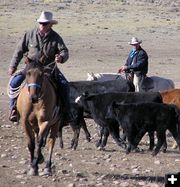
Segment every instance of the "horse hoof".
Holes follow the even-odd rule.
[[[17,122],[13,122],[13,125],[18,126],[19,125],[19,121]]]
[[[52,176],[52,173],[50,169],[48,168],[46,168],[38,175],[43,176]]]
[[[31,168],[27,174],[27,175],[32,176],[38,176],[38,170],[37,170],[33,168]]]

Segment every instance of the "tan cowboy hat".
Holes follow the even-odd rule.
[[[130,45],[134,45],[142,43],[142,40],[137,39],[139,38],[133,37],[132,37],[131,41],[127,43]]]
[[[59,22],[55,20],[53,20],[53,14],[50,12],[43,11],[40,16],[38,20],[37,18],[37,22],[40,23],[42,23],[49,22],[53,24],[57,24]]]

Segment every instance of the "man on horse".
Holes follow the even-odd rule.
[[[47,12],[43,11],[37,21],[39,23],[38,27],[37,27],[30,31],[25,33],[21,40],[20,40],[14,53],[8,71],[9,75],[13,75],[17,69],[17,67],[25,54],[29,59],[39,59],[44,55],[44,59],[43,64],[44,66],[52,64],[53,62],[62,64],[66,62],[69,57],[69,53],[67,48],[61,36],[52,29],[53,24],[59,23],[53,19],[53,15],[51,12]],[[52,68],[53,72],[53,76],[57,85],[58,89],[57,89],[59,93],[56,95],[60,96],[62,103],[64,120],[68,121],[72,121],[72,116],[70,110],[70,102],[69,91],[70,91],[68,82],[57,66],[53,66],[56,68]],[[15,89],[21,85],[25,78],[25,69],[13,77],[10,83],[10,88]],[[14,122],[17,121],[17,115],[16,104],[17,98],[10,98],[10,113],[9,120]]]
[[[132,49],[129,54],[126,62],[125,65],[124,65],[119,69],[119,73],[123,72],[127,73],[127,78],[133,81],[135,87],[135,91],[138,92],[140,91],[141,84],[146,76],[146,75],[148,71],[148,56],[145,50],[143,49],[142,48],[140,44],[142,43],[142,41],[135,37],[132,37],[131,41],[127,43],[130,44],[132,47]]]

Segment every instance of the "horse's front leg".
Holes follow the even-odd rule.
[[[47,121],[42,123],[39,126],[39,133],[37,139],[36,145],[34,153],[34,158],[32,164],[32,168],[31,171],[33,176],[33,174],[36,175],[40,174],[38,172],[38,164],[43,162],[41,161],[44,160],[43,156],[41,152],[41,149],[43,145],[44,141],[44,137],[45,137],[48,130],[48,123]]]
[[[35,136],[31,126],[28,122],[26,117],[21,117],[21,122],[22,128],[23,128],[27,138],[27,145],[30,155],[30,166],[31,168],[29,172],[28,170],[28,175],[36,175],[38,174],[36,169],[33,168],[34,153],[35,147]]]
[[[57,133],[59,129],[59,124],[57,124],[59,123],[55,124],[51,127],[50,134],[48,140],[48,158],[46,164],[46,166],[44,170],[43,175],[52,175],[51,167],[52,163],[51,159],[52,159],[53,148],[54,148],[55,143],[57,135]]]

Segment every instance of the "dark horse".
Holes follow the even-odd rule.
[[[38,175],[38,164],[43,162],[44,158],[42,154],[41,149],[44,143],[44,139],[46,138],[48,132],[48,157],[44,171],[44,175],[51,175],[51,160],[57,134],[59,130],[60,122],[60,110],[57,104],[57,98],[54,87],[52,85],[49,79],[45,74],[45,69],[41,63],[37,61],[32,61],[28,59],[26,61],[27,66],[26,71],[26,82],[25,86],[21,90],[17,100],[17,109],[19,113],[20,117],[20,121],[23,128],[27,137],[27,141],[28,149],[30,153],[30,171],[27,173],[30,175]]]

